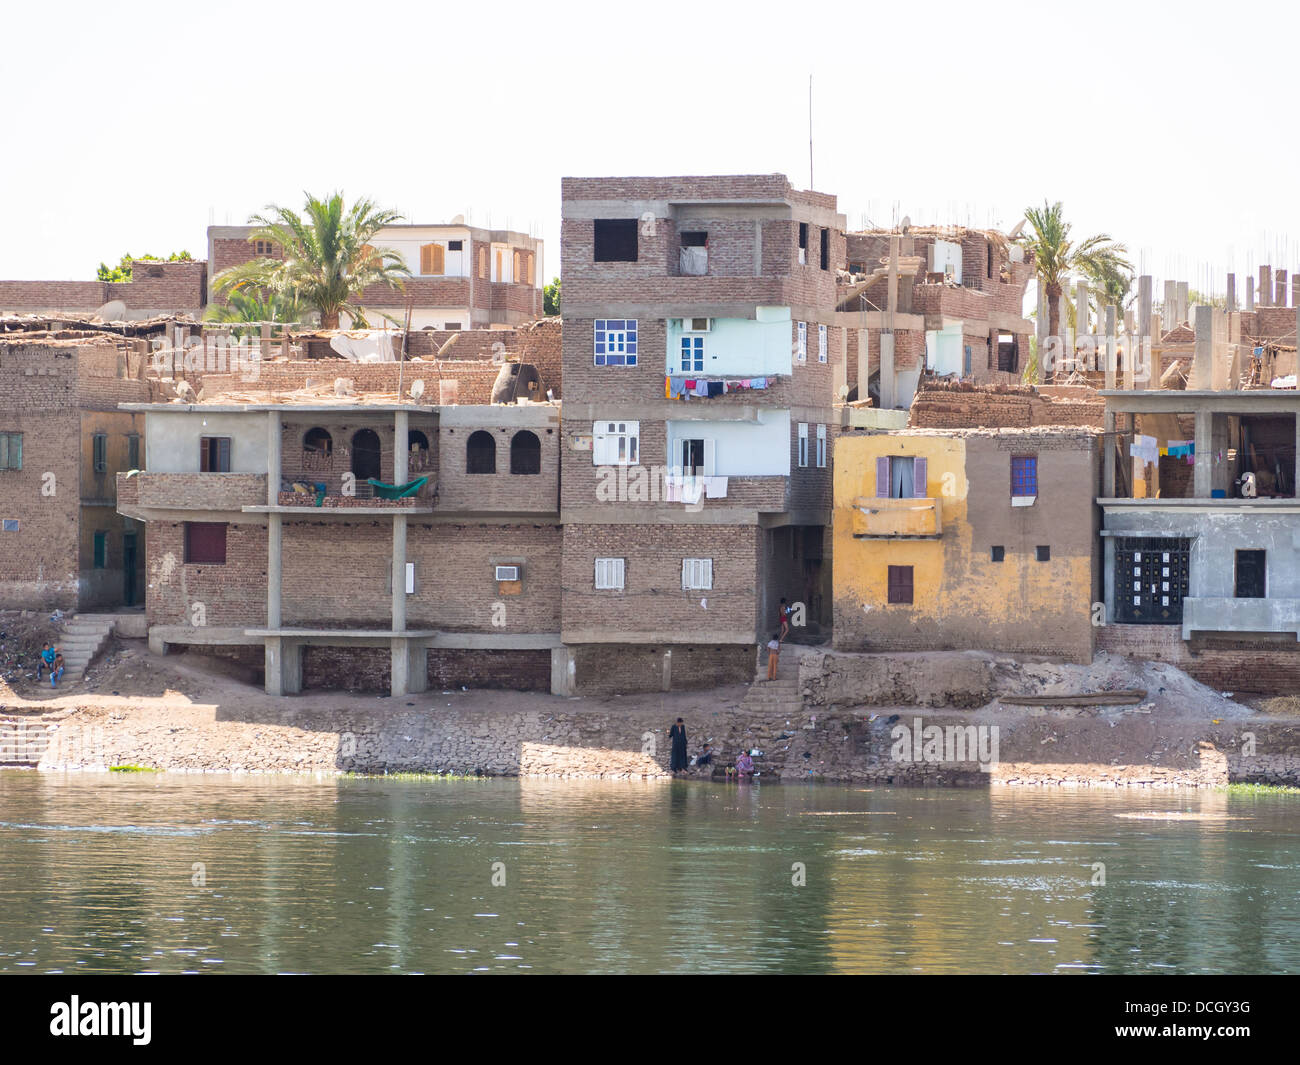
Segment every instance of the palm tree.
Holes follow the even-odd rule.
[[[288,324],[295,322],[301,313],[299,305],[292,294],[277,294],[248,284],[229,291],[227,304],[210,303],[204,314],[205,320],[217,323],[233,324],[270,322]]]
[[[357,326],[367,324],[359,300],[365,288],[378,283],[400,289],[411,272],[400,254],[389,248],[372,247],[370,242],[381,228],[402,219],[398,212],[380,208],[365,198],[345,208],[343,195],[337,192],[322,201],[307,193],[304,216],[279,205],[268,205],[266,215],[254,215],[249,222],[256,227],[249,237],[249,241],[269,241],[282,250],[283,258],[260,258],[226,269],[213,280],[217,292],[232,293],[251,286],[277,296],[291,297],[304,307],[319,311],[322,328],[338,329],[341,313],[347,313]]]
[[[1102,285],[1108,294],[1126,278],[1131,279],[1132,267],[1126,258],[1127,248],[1104,234],[1094,235],[1076,244],[1069,239],[1071,225],[1063,220],[1063,207],[1060,201],[1050,205],[1045,201],[1041,208],[1026,208],[1025,215],[1032,232],[1019,239],[1027,251],[1033,254],[1038,279],[1043,282],[1048,302],[1049,336],[1059,336],[1061,296],[1071,276],[1081,274]],[[1127,290],[1128,280],[1123,281],[1123,290]]]

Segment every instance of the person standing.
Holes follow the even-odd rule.
[[[779,610],[779,633],[778,640],[783,641],[788,635],[790,627],[790,608],[784,596],[780,601]]]
[[[780,645],[780,632],[774,634],[772,638],[767,644],[768,654],[768,667],[767,680],[771,681],[777,679],[777,673],[779,661]]]
[[[679,717],[670,730],[671,751],[670,756],[670,771],[674,773],[685,771],[688,765],[687,746],[687,734],[683,719]]]

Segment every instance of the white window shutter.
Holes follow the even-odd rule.
[[[691,571],[693,560],[689,559],[683,559],[682,570],[682,588],[685,590],[691,588],[693,583],[691,579]]]
[[[711,477],[715,475],[716,455],[716,441],[712,439],[704,439],[704,475]]]

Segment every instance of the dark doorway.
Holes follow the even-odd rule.
[[[477,430],[468,437],[466,452],[468,474],[495,474],[495,441],[491,434],[484,430]]]
[[[123,568],[124,580],[123,599],[124,605],[130,607],[135,605],[136,598],[137,539],[135,534],[128,533],[123,535]]]
[[[1235,596],[1239,598],[1266,598],[1266,552],[1262,550],[1237,550],[1235,572]]]
[[[522,429],[512,437],[510,454],[511,474],[539,474],[541,462],[539,438],[532,432]]]
[[[362,484],[371,478],[380,479],[381,467],[381,449],[379,437],[372,429],[362,429],[355,433],[352,439],[351,471]]]

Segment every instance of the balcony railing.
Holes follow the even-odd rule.
[[[935,538],[942,534],[941,503],[940,498],[904,498],[858,497],[853,502],[852,536],[863,538]]]

